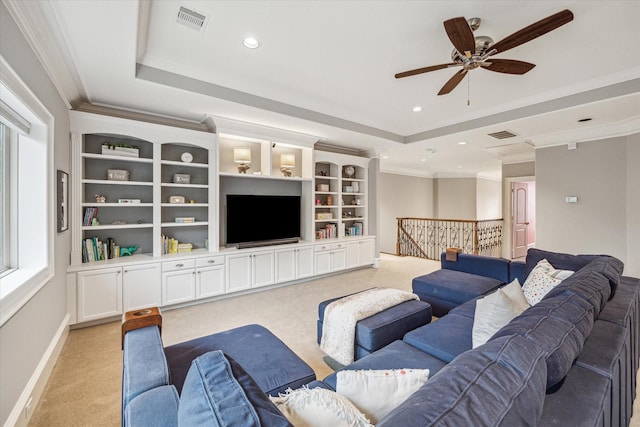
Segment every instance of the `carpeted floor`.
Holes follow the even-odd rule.
[[[330,298],[373,287],[392,287],[410,291],[412,277],[439,269],[439,262],[407,257],[403,258],[383,254],[380,269],[368,268],[292,286],[283,287],[179,309],[163,311],[163,342],[168,345],[251,323],[258,323],[268,328],[313,368],[320,380],[333,371],[323,360],[323,355],[316,342],[317,303]],[[29,425],[34,426],[121,426],[121,386],[122,362],[120,321],[107,324],[74,330],[70,334]]]

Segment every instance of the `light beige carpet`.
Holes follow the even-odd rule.
[[[402,258],[383,254],[380,269],[370,268],[346,273],[301,284],[267,290],[260,292],[163,312],[163,342],[168,345],[251,323],[259,323],[268,328],[312,367],[320,380],[333,371],[323,361],[324,356],[316,342],[317,303],[327,299],[372,287],[392,287],[410,291],[412,277],[439,269],[439,262],[407,257]],[[121,426],[121,388],[122,358],[119,321],[71,331],[62,352],[29,425],[34,426]],[[637,414],[631,421],[631,427],[640,427]],[[638,400],[634,401],[634,413],[638,414],[640,407]]]
[[[407,257],[383,255],[380,269],[368,268],[308,282],[225,299],[185,308],[163,311],[162,341],[167,345],[252,323],[258,323],[268,328],[313,368],[318,378],[322,379],[333,371],[323,361],[324,356],[316,342],[317,307],[320,301],[372,287],[392,287],[410,291],[412,277],[439,269],[439,262]],[[121,388],[122,358],[119,321],[107,324],[74,330],[70,334],[29,425],[34,426],[121,426]]]

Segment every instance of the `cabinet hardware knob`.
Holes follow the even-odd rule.
[[[124,270],[124,273],[128,273],[128,270]]]
[[[209,264],[213,264],[217,261],[213,260],[209,260],[208,262]]]
[[[174,266],[178,267],[182,267],[185,265],[181,263],[179,263]]]
[[[121,274],[121,271],[117,271],[117,274]]]

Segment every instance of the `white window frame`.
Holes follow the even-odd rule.
[[[54,125],[54,118],[5,60],[0,55],[0,82],[3,86],[0,92],[0,98],[21,116],[31,122],[31,129],[28,136],[20,135],[18,144],[25,143],[19,150],[11,150],[9,159],[11,170],[19,163],[23,166],[15,171],[16,175],[11,181],[9,208],[24,209],[27,213],[37,211],[36,215],[31,214],[31,223],[24,220],[25,212],[18,212],[10,217],[9,255],[12,269],[3,272],[0,276],[0,327],[14,315],[54,277],[55,199],[55,177],[53,165]],[[28,194],[19,194],[20,184],[19,180],[25,177],[26,170],[35,178],[28,181],[37,183],[29,189]],[[25,197],[36,197],[33,209],[28,202],[25,208]],[[28,162],[31,154],[36,162],[36,167]],[[36,235],[29,235],[30,229],[40,230]],[[25,156],[21,155],[27,146],[31,151]],[[16,129],[10,135],[19,135]],[[40,169],[43,162],[45,167]]]

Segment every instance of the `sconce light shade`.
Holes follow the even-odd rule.
[[[251,161],[251,152],[249,148],[234,148],[234,162],[237,163],[250,163]]]

